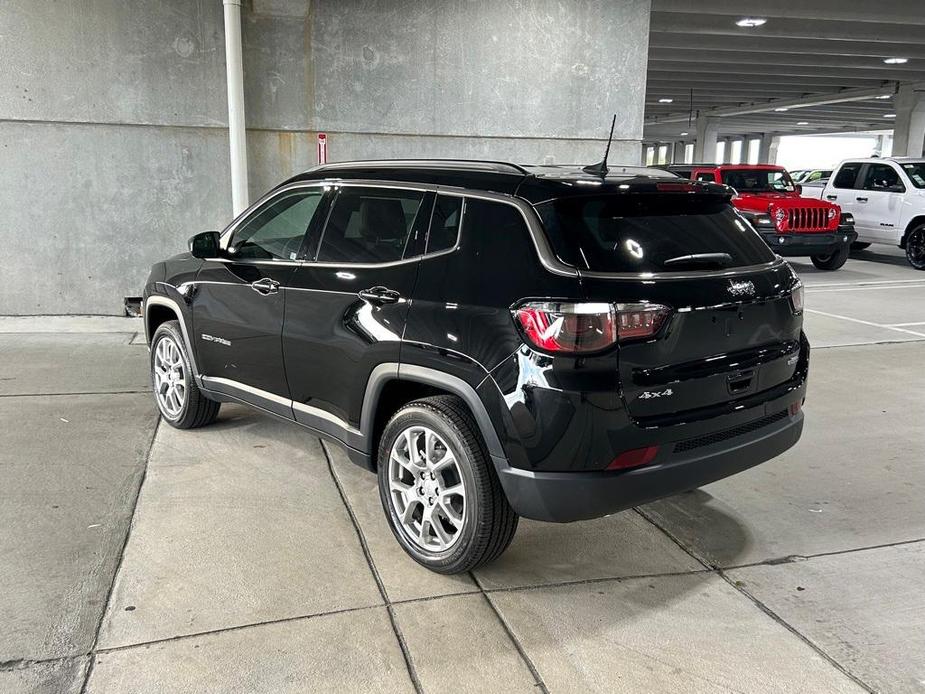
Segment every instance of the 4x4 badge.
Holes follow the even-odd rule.
[[[656,398],[667,397],[673,395],[673,391],[669,388],[663,391],[646,391],[642,393],[637,397],[640,399],[651,399]]]
[[[731,295],[736,297],[749,296],[755,296],[755,287],[753,282],[749,280],[743,281],[737,281],[731,280],[729,285],[728,290]]]

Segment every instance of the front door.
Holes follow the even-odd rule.
[[[323,188],[316,186],[287,189],[262,203],[222,240],[223,256],[205,261],[197,277],[192,302],[194,336],[204,385],[207,389],[230,394],[278,414],[291,418],[288,389],[282,359],[281,337],[287,287],[298,264],[297,258],[306,233],[323,198]]]
[[[336,188],[325,228],[307,243],[306,262],[297,268],[288,288],[283,341],[284,357],[296,421],[318,428],[351,443],[349,429],[357,430],[366,384],[375,365],[399,362],[400,343],[417,274],[421,247],[430,217],[433,195],[413,189],[343,185]]]

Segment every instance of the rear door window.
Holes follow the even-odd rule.
[[[696,179],[694,180],[700,181],[711,182],[715,182],[716,180],[715,174],[712,172],[700,172],[696,174]]]
[[[564,198],[537,205],[551,245],[561,260],[579,268],[603,272],[666,272],[696,270],[696,265],[678,261],[685,256],[707,254],[711,257],[722,256],[721,264],[704,269],[723,269],[769,263],[775,256],[754,229],[741,218],[725,200],[712,197],[671,194],[623,194],[619,195]]]
[[[438,195],[434,207],[427,242],[426,253],[430,254],[451,249],[456,245],[464,206],[463,198],[458,196]]]
[[[338,192],[326,225],[323,231],[316,259],[320,262],[374,264],[398,261],[404,257],[424,195],[421,191],[348,187]]]
[[[858,174],[862,166],[860,162],[846,163],[840,167],[834,179],[833,184],[834,188],[849,189],[855,189]]]

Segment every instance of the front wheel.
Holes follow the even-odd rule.
[[[486,453],[478,428],[462,401],[452,396],[436,396],[415,401],[398,410],[387,425],[381,439],[378,454],[378,477],[381,502],[393,534],[406,553],[419,563],[436,572],[447,574],[463,573],[495,559],[508,547],[516,530],[518,518],[507,502],[496,473]]]
[[[849,246],[845,245],[826,255],[817,255],[811,256],[811,261],[818,269],[830,271],[839,269],[844,265],[848,258],[849,254]]]
[[[907,259],[911,266],[918,270],[925,270],[925,223],[912,230],[907,237],[905,250]]]
[[[207,425],[215,420],[220,408],[220,403],[207,399],[196,385],[178,321],[167,321],[158,327],[151,341],[150,363],[152,383],[157,404],[162,416],[171,426],[181,429],[195,428]]]

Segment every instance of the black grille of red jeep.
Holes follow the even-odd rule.
[[[788,226],[790,230],[797,231],[821,231],[826,229],[828,223],[827,216],[827,209],[819,208],[792,208],[788,210]]]
[[[675,452],[684,452],[718,443],[732,438],[756,431],[764,427],[780,421],[788,416],[788,412],[784,410],[736,427],[680,442],[675,445]]]

